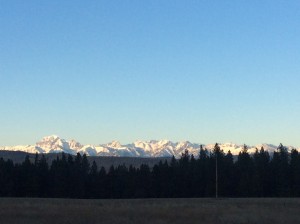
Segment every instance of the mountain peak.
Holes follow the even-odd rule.
[[[69,147],[72,149],[79,149],[83,147],[83,145],[82,145],[78,142],[75,140],[73,139],[68,142],[69,143]]]
[[[59,139],[61,138],[57,135],[53,134],[53,135],[46,136],[42,138],[42,142],[44,140],[52,140]]]
[[[158,141],[158,144],[164,146],[162,145],[167,145],[171,144],[171,141],[169,140],[166,139]]]
[[[187,141],[174,142],[167,140],[156,140],[144,141],[140,140],[128,145],[123,145],[118,141],[113,141],[107,144],[103,144],[95,146],[93,145],[82,145],[78,142],[74,140],[67,141],[61,138],[57,135],[50,135],[42,138],[36,145],[16,146],[8,146],[0,147],[0,150],[17,151],[21,151],[33,153],[52,153],[63,152],[73,154],[79,153],[83,154],[84,153],[91,156],[110,156],[153,157],[158,157],[173,156],[179,158],[184,151],[188,150],[191,155],[198,156],[200,148],[198,144]],[[229,150],[234,155],[238,155],[243,148],[243,145],[231,143],[220,143],[219,146],[226,154]],[[278,146],[270,144],[262,144],[254,146],[248,146],[248,153],[254,153],[257,147],[259,149],[263,146],[265,150],[271,153],[277,150]],[[215,144],[203,144],[203,147],[210,151],[213,150]],[[288,146],[288,151],[291,151],[292,146]]]
[[[118,141],[113,141],[107,144],[107,146],[111,148],[121,148],[122,146],[120,142]]]
[[[59,151],[63,151],[65,149],[69,149],[69,145],[65,140],[60,138],[59,136],[55,135],[49,135],[51,136],[46,136],[42,138],[42,140],[36,143],[36,146],[41,148],[46,149],[47,152],[51,150]]]

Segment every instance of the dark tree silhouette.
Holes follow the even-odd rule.
[[[226,155],[217,143],[211,152],[201,146],[199,153],[196,158],[186,150],[178,160],[173,156],[169,163],[165,160],[161,161],[152,168],[145,164],[139,167],[120,165],[116,167],[111,166],[107,173],[104,167],[99,168],[95,162],[90,166],[86,155],[78,154],[74,156],[63,154],[48,164],[45,156],[36,154],[32,161],[28,155],[22,164],[15,164],[10,160],[0,159],[0,197],[43,197],[66,198],[147,198],[151,197],[160,198],[187,197],[214,197],[218,186],[218,196],[223,197],[300,197],[300,154],[295,148],[289,153],[286,147],[280,144],[277,150],[271,155],[262,147],[259,151],[257,148],[254,154],[250,156],[246,144],[236,159],[229,151]],[[217,174],[218,185],[216,185],[216,170]]]

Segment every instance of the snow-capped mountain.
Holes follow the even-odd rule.
[[[0,147],[0,150],[17,151],[22,151],[30,153],[58,153],[63,152],[75,155],[77,153],[86,154],[90,156],[102,156],[135,157],[172,157],[170,156],[180,157],[185,150],[188,150],[190,154],[197,156],[199,154],[200,144],[195,144],[188,141],[177,142],[175,143],[168,140],[162,140],[158,141],[154,140],[148,141],[137,141],[131,144],[123,145],[117,141],[113,141],[107,144],[95,145],[82,145],[78,142],[74,140],[67,141],[55,135],[45,137],[34,145],[16,146],[8,146]],[[237,155],[243,148],[243,145],[239,145],[231,143],[220,144],[221,149],[226,153],[230,150],[233,155]],[[266,150],[272,153],[277,149],[277,146],[270,144],[262,144],[255,146],[248,146],[248,153],[254,153],[256,149],[260,149],[262,146]],[[203,144],[203,147],[209,150],[213,150],[214,144]],[[288,151],[295,147],[288,146]]]

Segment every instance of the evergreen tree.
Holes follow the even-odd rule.
[[[290,195],[294,197],[299,197],[300,195],[300,157],[299,153],[296,149],[292,149],[291,153],[291,157],[289,171],[290,180],[289,186],[290,184]]]
[[[197,187],[198,185],[198,190],[196,194],[199,197],[203,197],[207,196],[207,191],[208,183],[207,185],[208,180],[209,166],[209,161],[208,150],[203,148],[203,147],[204,146],[200,145],[199,157],[197,163],[197,170],[195,180]]]
[[[242,197],[250,197],[254,195],[253,189],[253,185],[254,167],[253,161],[248,152],[248,147],[244,144],[242,151],[239,153],[237,162],[236,163],[236,174],[238,178],[237,189],[237,196]]]
[[[0,157],[0,197],[40,197],[83,198],[115,198],[180,197],[214,197],[218,186],[218,195],[222,197],[275,197],[300,196],[300,156],[298,151],[294,149],[290,153],[281,143],[271,159],[269,154],[263,147],[251,156],[245,144],[235,163],[230,150],[226,155],[217,143],[214,148],[210,153],[200,145],[199,157],[196,159],[186,150],[178,160],[173,156],[169,164],[167,160],[161,161],[152,168],[144,164],[139,167],[120,165],[116,167],[111,166],[107,173],[103,166],[99,171],[95,160],[91,167],[86,155],[78,154],[74,157],[63,153],[53,160],[50,169],[44,154],[40,157],[37,153],[31,160],[28,154],[22,164],[15,164],[9,160],[5,161]],[[216,186],[216,173],[218,184]]]
[[[220,196],[224,196],[224,185],[225,179],[226,179],[223,171],[224,165],[224,159],[225,155],[223,151],[220,147],[218,143],[216,143],[212,152],[210,160],[210,169],[211,185],[215,185],[210,187],[213,189],[213,192],[210,192],[210,196],[211,196],[215,195],[216,197]]]
[[[15,174],[15,167],[12,161],[10,160],[4,161],[3,158],[0,158],[0,197],[11,197],[15,196],[16,192],[14,190],[14,178],[13,178]]]
[[[86,196],[89,198],[97,198],[98,196],[98,191],[97,187],[98,183],[98,169],[97,165],[95,161],[93,161],[89,174],[87,179],[86,188]]]
[[[48,164],[44,155],[42,155],[41,159],[38,160],[37,158],[35,161],[36,176],[38,187],[37,197],[48,197],[49,188],[48,187],[49,181],[48,183],[49,175],[49,169]]]
[[[115,170],[114,166],[112,165],[110,168],[106,177],[105,187],[105,191],[107,195],[105,195],[109,198],[115,198],[115,181],[116,177]]]
[[[177,187],[176,194],[180,197],[188,197],[189,191],[188,193],[188,188],[189,190],[191,186],[190,171],[190,159],[191,157],[187,149],[182,154],[182,155],[178,162],[178,169],[176,173],[176,189]]]
[[[133,198],[135,194],[136,190],[136,178],[137,174],[136,174],[137,172],[135,167],[131,165],[130,164],[128,171],[127,189],[127,192],[126,190],[128,197],[129,198]]]
[[[137,188],[135,193],[135,197],[140,198],[144,198],[151,197],[151,176],[150,169],[148,165],[142,164],[138,170],[137,168]]]
[[[37,195],[38,189],[37,176],[34,164],[32,164],[30,160],[29,155],[27,155],[24,162],[22,163],[20,171],[21,179],[24,182],[20,184],[23,185],[23,196],[30,197],[36,197]]]
[[[117,198],[127,198],[128,196],[127,188],[128,184],[128,171],[127,167],[123,164],[124,165],[120,165],[116,168],[115,172],[114,189],[114,197]]]
[[[271,196],[270,191],[269,193],[270,183],[270,174],[269,170],[270,162],[270,157],[268,152],[264,150],[263,145],[260,150],[256,149],[256,150],[253,156],[254,166],[254,193],[256,197],[267,197]]]
[[[224,195],[222,196],[231,197],[235,196],[236,192],[236,182],[234,168],[234,163],[233,156],[230,150],[229,150],[225,156],[224,158],[224,162],[222,168],[222,173],[223,177],[222,182],[221,188],[222,186],[222,192],[220,192]]]
[[[110,194],[109,191],[112,189],[107,188],[108,184],[108,180],[107,176],[108,176],[104,167],[101,167],[101,168],[98,174],[97,183],[97,198],[108,198]]]
[[[279,147],[278,145],[277,151],[274,152],[272,161],[271,162],[272,175],[271,184],[271,188],[273,195],[271,196],[277,196],[284,197],[289,196],[289,181],[287,178],[289,175],[289,168],[288,155],[287,148],[285,147],[280,143]]]

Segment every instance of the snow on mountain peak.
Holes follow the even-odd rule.
[[[177,145],[178,148],[183,147],[189,147],[193,144],[188,141],[180,141],[182,142],[178,142]]]
[[[72,149],[79,149],[83,147],[83,145],[82,145],[78,142],[75,140],[73,139],[68,142],[69,143],[69,147]]]
[[[84,153],[90,156],[120,156],[143,157],[169,157],[171,156],[180,157],[185,150],[188,150],[191,155],[198,156],[200,148],[200,144],[195,144],[188,141],[183,141],[175,143],[168,140],[135,141],[134,143],[126,145],[121,145],[121,143],[117,141],[113,141],[107,144],[93,146],[95,145],[82,145],[78,142],[74,140],[67,141],[56,135],[51,135],[45,137],[34,145],[18,146],[10,146],[0,147],[0,150],[21,151],[32,153],[52,153],[63,152],[71,154]],[[238,155],[244,146],[232,143],[225,143],[223,144],[219,144],[220,148],[226,153],[230,150],[233,155]],[[248,146],[248,153],[254,153],[256,149],[260,150],[262,146],[267,151],[271,153],[277,150],[277,146],[269,144],[262,144],[254,146]],[[209,144],[202,146],[209,151],[214,149],[215,144]],[[295,147],[289,146],[288,151]]]
[[[54,141],[61,138],[58,137],[60,136],[54,135],[48,135],[50,136],[46,136],[42,138],[40,142],[53,141]]]
[[[36,146],[42,148],[53,150],[58,150],[69,149],[69,144],[63,139],[62,139],[56,135],[50,135],[52,136],[47,136],[43,138],[42,139],[42,140],[36,143]]]
[[[172,143],[172,142],[168,140],[161,140],[156,143],[161,147],[166,146],[173,144]]]
[[[113,141],[107,144],[107,146],[111,148],[122,148],[122,146],[120,142],[118,141]]]

